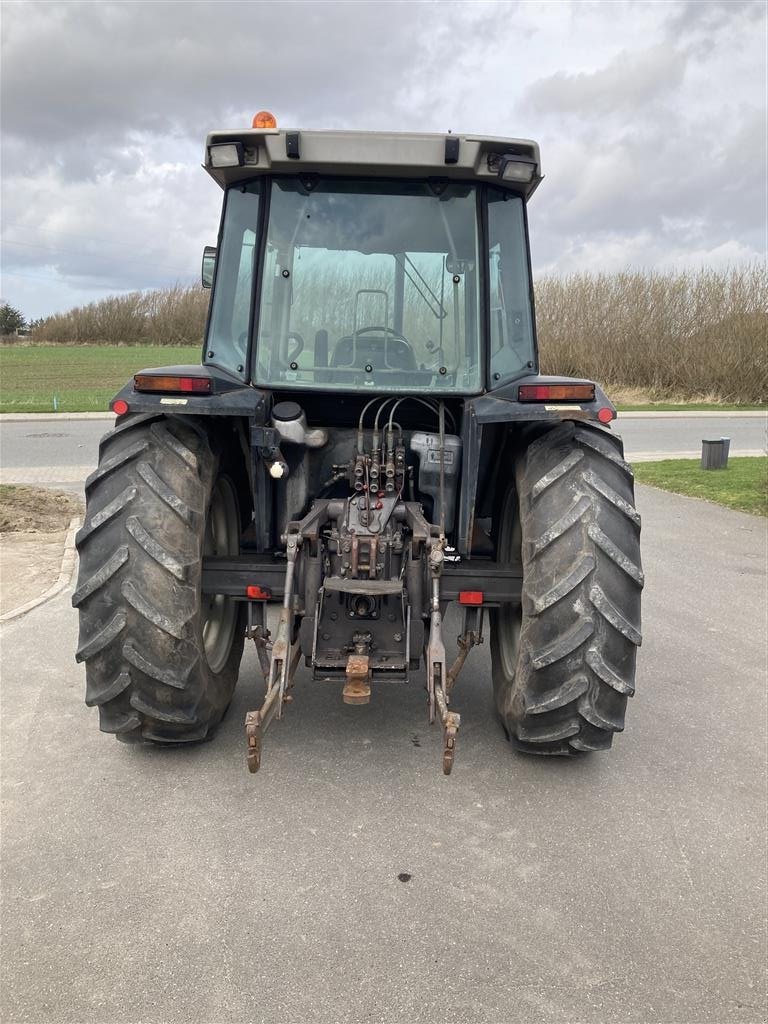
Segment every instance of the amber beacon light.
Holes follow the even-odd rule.
[[[255,129],[277,129],[277,121],[275,117],[271,112],[265,111],[260,111],[253,116],[252,127]]]

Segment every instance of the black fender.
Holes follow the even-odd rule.
[[[456,546],[460,555],[470,558],[476,521],[493,515],[498,487],[505,485],[512,467],[506,469],[500,461],[511,446],[524,446],[532,435],[566,420],[588,422],[599,430],[606,431],[617,415],[615,407],[599,385],[584,378],[531,374],[478,397],[466,400],[462,420],[462,443],[463,459]],[[595,397],[590,401],[519,401],[519,389],[524,386],[549,384],[593,385]]]

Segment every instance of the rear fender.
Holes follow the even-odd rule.
[[[245,528],[250,521],[251,513],[255,512],[254,530],[259,550],[265,550],[271,530],[271,496],[269,479],[264,479],[261,464],[250,442],[251,429],[265,425],[271,394],[246,385],[218,368],[196,364],[151,368],[138,371],[143,375],[157,376],[202,377],[210,379],[210,393],[167,393],[136,390],[133,378],[115,395],[110,404],[112,410],[120,400],[128,407],[119,415],[155,413],[172,416],[210,417],[209,434],[220,438],[220,448],[225,454],[227,471],[236,482]]]
[[[116,394],[110,403],[110,408],[114,408],[115,403],[122,400],[127,404],[130,413],[158,411],[175,415],[216,416],[245,416],[262,425],[265,421],[269,394],[244,384],[218,367],[198,365],[178,365],[143,369],[138,374],[153,376],[184,376],[209,379],[211,383],[211,392],[200,394],[149,392],[136,390],[133,378]]]
[[[600,386],[595,384],[594,400],[586,402],[561,401],[521,402],[518,397],[519,387],[560,383],[577,384],[594,384],[587,379],[558,376],[528,375],[487,394],[469,400],[465,403],[462,427],[463,461],[456,546],[461,556],[470,557],[476,520],[488,516],[496,505],[497,489],[506,485],[512,469],[499,462],[505,453],[525,445],[531,433],[566,420],[589,422],[598,430],[607,430],[617,414],[614,406]]]

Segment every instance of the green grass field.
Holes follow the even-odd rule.
[[[768,457],[731,457],[725,470],[701,470],[699,461],[682,459],[635,463],[633,467],[637,481],[666,490],[719,503],[729,508],[768,517]]]
[[[199,363],[201,352],[199,347],[148,346],[144,347],[34,345],[34,346],[0,346],[0,413],[27,412],[74,412],[107,410],[110,399],[141,368],[174,364]]]
[[[46,345],[0,346],[0,413],[25,412],[78,412],[106,410],[110,400],[135,372],[146,367],[183,363],[197,364],[200,359],[200,347],[146,346],[69,345]],[[645,411],[758,410],[760,406],[752,405],[701,403],[636,403],[618,401],[618,411]]]

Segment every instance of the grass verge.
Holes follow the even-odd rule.
[[[699,460],[677,459],[634,464],[633,469],[638,482],[682,494],[715,502],[730,508],[768,517],[768,457],[731,457],[725,470],[701,470]]]
[[[74,412],[107,410],[109,401],[134,373],[143,368],[173,364],[200,363],[200,347],[138,346],[97,346],[32,345],[0,347],[0,413],[27,412]]]

